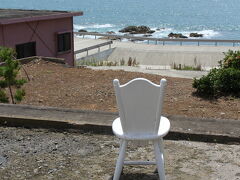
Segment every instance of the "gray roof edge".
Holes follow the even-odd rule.
[[[81,11],[59,11],[43,10],[32,10],[14,9],[0,9],[0,11],[3,10],[7,10],[12,11],[17,10],[15,11],[34,12],[40,12],[42,11],[43,14],[36,14],[38,15],[33,14],[31,17],[29,14],[29,16],[8,18],[7,17],[5,18],[0,19],[0,24],[4,25],[5,24],[11,24],[25,22],[38,21],[43,20],[47,20],[63,18],[71,17],[76,16],[82,16],[83,14],[83,12]],[[48,14],[44,14],[44,12],[48,12]],[[52,15],[51,13],[52,11]]]

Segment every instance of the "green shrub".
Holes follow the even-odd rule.
[[[197,79],[195,78],[193,83],[193,87],[197,89],[197,93],[201,95],[209,95],[211,96],[215,94],[214,82],[217,80],[217,69],[212,69],[209,73],[208,75],[201,77],[203,78]]]
[[[219,62],[219,69],[212,69],[209,73],[209,74],[199,79],[194,79],[193,86],[196,90],[197,94],[207,96],[212,96],[231,95],[239,97],[240,97],[240,51],[235,51],[229,50],[225,55],[224,59],[220,61]]]
[[[209,74],[199,79],[194,79],[193,86],[193,87],[197,89],[197,91],[196,91],[199,95],[210,96],[211,96],[232,95],[240,97],[240,70],[232,68],[223,68],[219,69],[212,69],[209,73]]]
[[[226,53],[224,53],[225,56],[223,60],[219,61],[221,69],[222,68],[231,68],[240,69],[240,51],[234,51],[230,50]]]
[[[222,69],[218,70],[217,78],[218,76],[218,78],[215,83],[219,94],[220,93],[221,93],[229,95],[235,95],[239,96],[240,94],[240,69],[228,68],[224,69]]]

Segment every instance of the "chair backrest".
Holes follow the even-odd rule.
[[[158,131],[162,109],[164,93],[166,84],[166,80],[161,78],[160,85],[155,84],[148,80],[143,78],[136,78],[127,83],[123,85],[120,85],[118,78],[113,81],[119,112],[120,117],[123,131],[126,134],[142,135],[146,134],[156,134]]]

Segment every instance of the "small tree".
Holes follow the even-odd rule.
[[[25,79],[17,79],[17,74],[18,76],[21,67],[19,63],[16,59],[16,53],[13,49],[4,47],[0,47],[0,61],[5,64],[4,65],[0,67],[0,78],[1,76],[0,83],[0,102],[6,103],[10,102],[6,92],[6,88],[8,88],[11,99],[11,102],[14,104],[21,101],[25,95],[25,91],[21,88],[23,84],[27,82]]]

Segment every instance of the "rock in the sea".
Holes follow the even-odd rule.
[[[180,33],[173,33],[171,32],[168,36],[168,37],[173,38],[188,38],[188,37],[183,35]]]
[[[190,33],[190,35],[188,36],[193,37],[203,37],[203,34],[194,33]]]
[[[118,31],[123,33],[130,32],[128,33],[132,32],[136,32],[137,30],[137,26],[130,26],[126,27]]]
[[[129,26],[127,27],[122,29],[118,32],[126,33],[135,34],[142,34],[151,33],[149,34],[156,32],[152,30],[148,27],[146,26]]]
[[[87,30],[81,29],[77,32],[87,32]]]
[[[151,30],[147,32],[147,33],[151,34],[155,32],[154,30]]]
[[[137,29],[137,33],[144,34],[150,32],[151,30],[149,27],[145,26],[138,26]]]

